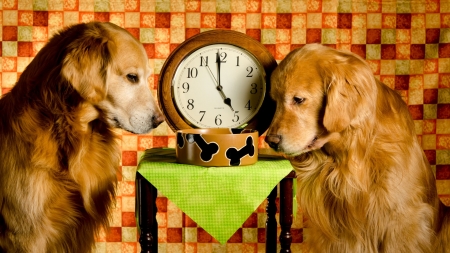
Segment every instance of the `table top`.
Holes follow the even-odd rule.
[[[261,152],[257,162],[253,165],[229,167],[206,167],[176,163],[175,149],[163,148],[148,149],[141,159],[138,166],[138,172],[160,191],[166,197],[218,241],[223,244],[235,233],[282,179],[294,169],[287,160],[279,156],[265,155]]]

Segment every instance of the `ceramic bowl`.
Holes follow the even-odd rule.
[[[176,136],[177,143],[176,146],[176,154],[177,162],[187,164],[205,166],[238,166],[254,164],[258,159],[258,131],[254,130],[244,129],[214,128],[209,129],[187,129],[177,131]]]

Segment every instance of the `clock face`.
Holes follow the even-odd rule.
[[[185,57],[178,66],[172,81],[172,96],[176,109],[189,125],[199,128],[237,128],[244,127],[257,114],[263,103],[266,92],[266,76],[264,68],[254,56],[243,48],[228,44],[211,44],[197,49]]]

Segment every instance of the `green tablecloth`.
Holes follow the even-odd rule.
[[[177,163],[175,157],[175,149],[148,149],[138,164],[138,172],[152,184],[164,195],[219,242],[224,243],[236,232],[251,214],[264,200],[278,183],[282,179],[293,169],[288,161],[280,158],[260,155],[258,162],[253,165],[234,167],[204,167]]]

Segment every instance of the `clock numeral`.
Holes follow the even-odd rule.
[[[218,114],[215,118],[215,123],[218,127],[219,126],[222,124],[222,121],[220,117],[221,117],[221,114]]]
[[[235,66],[239,66],[239,56],[237,56],[237,65]]]
[[[239,111],[234,111],[234,115],[232,121],[234,122],[238,122],[239,120],[239,115],[236,113],[239,113]]]
[[[250,94],[256,94],[257,92],[257,84],[256,83],[252,83],[251,86]]]
[[[193,99],[188,99],[188,105],[185,107],[189,110],[193,110],[194,108],[194,103],[193,105],[194,101]]]
[[[185,82],[182,84],[183,91],[184,89],[183,93],[187,93],[189,91],[190,87],[189,83]]]
[[[251,103],[251,101],[249,100],[244,107],[248,109],[249,110],[253,109],[252,108]]]
[[[198,113],[202,114],[201,118],[200,119],[200,123],[204,117],[206,113],[206,111],[201,111]]]
[[[188,78],[196,78],[198,74],[198,72],[197,68],[193,67],[194,68],[188,68]]]
[[[252,71],[253,73],[253,67],[250,66],[245,69],[249,72],[246,77],[253,77]]]
[[[220,52],[222,53],[217,52],[218,56],[217,58],[219,58],[221,63],[226,63],[227,53],[225,52]],[[217,64],[217,59],[216,62]]]
[[[205,59],[202,55],[200,58],[201,63],[200,61],[200,66],[203,66],[203,63],[205,63],[205,66],[208,66],[208,56],[205,57]]]

